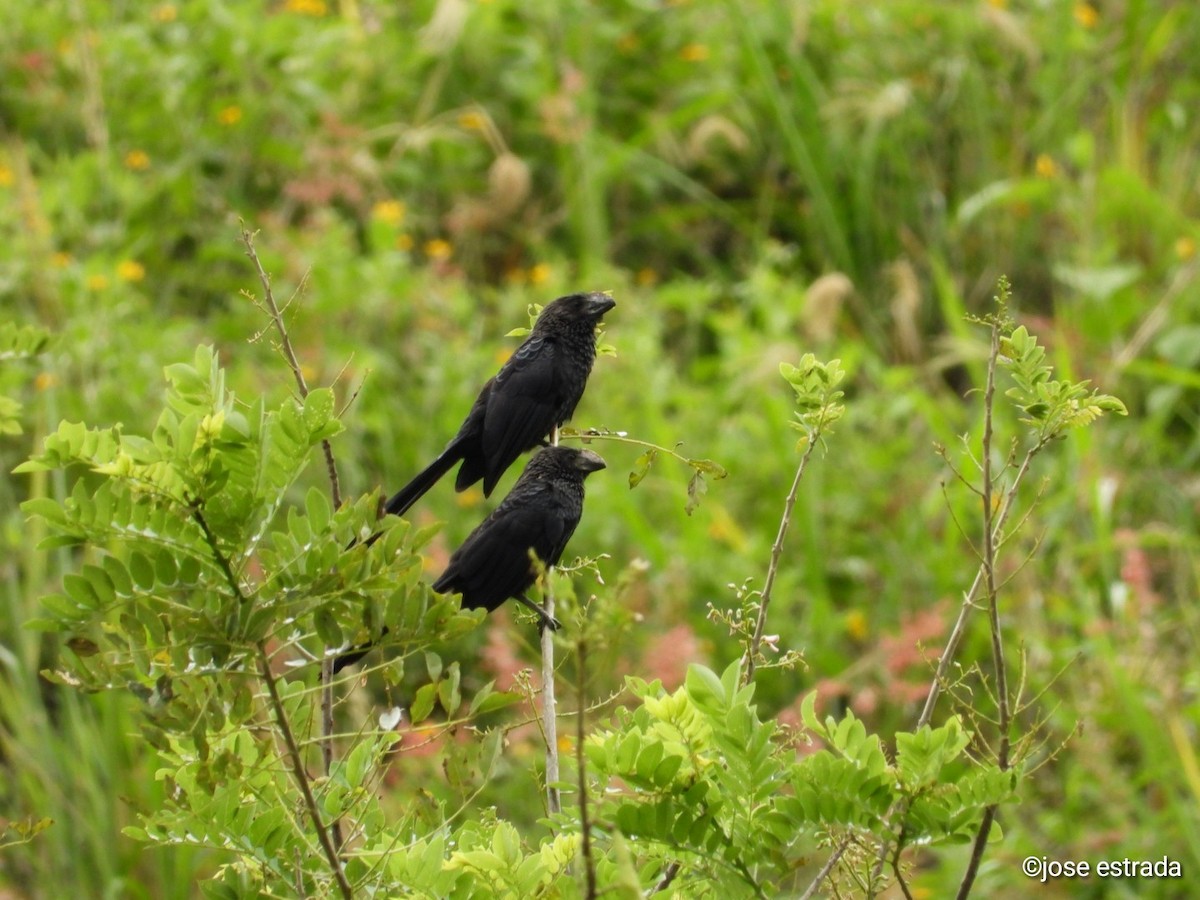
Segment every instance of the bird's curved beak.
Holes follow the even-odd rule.
[[[595,318],[599,318],[616,306],[615,302],[610,296],[600,293],[594,293],[589,295],[588,302],[588,313]]]
[[[594,451],[583,449],[576,458],[576,466],[583,472],[588,473],[604,469],[606,468],[606,462]]]

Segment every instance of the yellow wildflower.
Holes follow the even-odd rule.
[[[109,283],[107,276],[100,274],[95,274],[87,276],[85,283],[89,290],[100,291],[106,289]]]
[[[288,0],[285,4],[285,10],[296,14],[317,17],[324,16],[327,11],[326,3],[322,0]]]
[[[475,110],[469,110],[462,113],[458,116],[458,124],[464,129],[468,130],[483,131],[486,126],[486,120],[483,114]]]
[[[1048,179],[1055,177],[1058,173],[1058,167],[1053,158],[1046,154],[1039,154],[1035,163],[1035,172],[1039,177]]]
[[[1085,28],[1090,29],[1095,27],[1099,20],[1099,14],[1096,8],[1085,2],[1077,2],[1073,8],[1073,15],[1078,24]]]
[[[124,165],[129,169],[133,171],[143,171],[149,168],[151,164],[150,156],[144,151],[139,149],[129,150],[124,159]]]
[[[227,126],[231,126],[240,122],[243,116],[243,112],[240,106],[236,105],[229,105],[218,111],[217,118],[220,124]]]
[[[536,286],[543,284],[549,280],[551,273],[551,267],[545,263],[537,263],[529,269],[528,277],[529,283]]]
[[[407,252],[413,248],[414,244],[413,238],[408,233],[402,233],[396,236],[395,244],[396,248],[402,251]]]
[[[7,187],[13,185],[14,178],[12,170],[7,165],[0,164],[0,186]]]
[[[848,635],[856,641],[863,641],[868,635],[869,629],[866,615],[860,610],[853,610],[846,615],[844,621],[845,629]]]
[[[406,209],[404,202],[396,200],[383,200],[374,204],[372,211],[372,217],[393,226],[399,225],[405,217]]]
[[[46,372],[41,372],[34,378],[34,386],[35,390],[41,392],[49,389],[57,384],[57,379],[52,373]]]
[[[687,62],[701,62],[706,60],[710,57],[710,52],[707,45],[696,43],[690,43],[681,48],[680,53],[680,57]]]
[[[143,280],[145,276],[145,269],[143,265],[136,261],[132,260],[122,260],[117,267],[117,274],[120,279],[127,282],[139,282]]]
[[[441,238],[428,240],[423,247],[426,256],[433,260],[439,261],[443,261],[447,259],[452,255],[453,249],[451,243]]]
[[[1190,236],[1185,235],[1178,238],[1174,244],[1174,251],[1178,259],[1186,261],[1190,259],[1195,255],[1197,247],[1195,239]]]

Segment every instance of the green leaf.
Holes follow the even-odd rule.
[[[699,664],[693,663],[688,666],[685,683],[688,694],[694,702],[703,707],[714,709],[724,708],[726,701],[726,692],[720,678],[711,670]]]
[[[313,534],[319,534],[328,529],[332,512],[330,504],[323,492],[314,487],[307,492],[305,499],[305,510],[309,525]]]
[[[328,647],[339,647],[344,643],[345,637],[337,618],[330,606],[321,606],[314,611],[314,625],[318,635],[323,644]]]
[[[447,669],[445,678],[438,682],[438,699],[443,710],[449,715],[454,715],[461,705],[460,686],[460,668],[458,662],[453,662]]]
[[[69,573],[64,576],[63,585],[68,596],[80,609],[97,610],[100,606],[100,600],[93,590],[89,581],[81,575],[73,573]]]
[[[51,594],[41,598],[41,603],[53,620],[60,622],[75,623],[88,617],[88,609],[81,609],[78,603],[71,598],[63,594]]]
[[[132,595],[133,589],[132,579],[125,565],[116,557],[110,555],[103,558],[102,565],[115,592],[123,597],[128,597]]]
[[[437,692],[437,683],[433,682],[421,686],[415,693],[409,712],[412,724],[418,724],[426,719],[432,711]]]
[[[617,746],[614,758],[616,772],[628,773],[634,770],[635,761],[638,755],[642,745],[640,732],[629,732],[621,739]]]
[[[636,488],[645,477],[658,455],[657,449],[651,448],[642,453],[635,461],[633,469],[630,473],[628,480],[630,489]]]
[[[520,702],[524,699],[516,692],[497,692],[492,689],[493,682],[489,682],[473,698],[469,708],[469,716],[480,715],[498,710]]]
[[[140,552],[134,550],[129,559],[129,570],[133,580],[139,589],[146,591],[150,590],[156,585],[156,577],[154,567],[148,558]]]
[[[40,354],[48,345],[51,333],[34,325],[19,325],[13,320],[0,323],[0,361],[9,361],[27,358]]]
[[[439,655],[431,651],[425,651],[424,656],[425,662],[428,675],[432,682],[439,679],[443,670],[442,661]]]
[[[21,503],[21,510],[31,517],[40,517],[50,524],[60,527],[66,527],[69,523],[66,513],[58,501],[48,497],[42,497],[26,500]]]
[[[712,460],[708,459],[693,459],[688,461],[690,465],[696,470],[712,477],[716,480],[722,479],[728,477],[728,472],[724,467]]]
[[[657,786],[664,788],[671,786],[685,759],[679,755],[672,754],[665,757],[655,768],[649,779]],[[639,766],[641,761],[639,757]]]
[[[371,742],[362,741],[355,745],[346,758],[344,769],[346,781],[351,788],[356,788],[362,786],[366,775],[373,761],[375,747]]]
[[[645,782],[652,781],[654,773],[663,757],[664,749],[662,743],[656,741],[646,745],[638,755],[635,768],[635,774]]]
[[[101,607],[106,607],[115,601],[116,595],[113,583],[107,574],[104,568],[86,563],[81,570],[82,576],[87,580]]]
[[[701,498],[707,491],[707,485],[702,472],[696,469],[689,480],[687,488],[688,500],[685,506],[685,513],[690,516],[698,506]]]
[[[818,692],[814,690],[807,694],[802,701],[801,710],[801,716],[803,724],[808,730],[821,737],[827,737],[828,733],[824,726],[817,717],[815,710]]]
[[[304,400],[303,409],[303,417],[311,435],[319,434],[333,416],[335,399],[332,389],[325,387],[311,390]]]
[[[156,578],[159,583],[168,585],[173,584],[177,581],[178,570],[178,566],[174,557],[168,551],[161,551],[156,554],[154,564]]]

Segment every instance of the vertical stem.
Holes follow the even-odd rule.
[[[985,542],[982,568],[985,584],[998,709],[998,726],[999,733],[997,765],[1002,772],[1009,768],[1010,735],[1010,712],[1007,682],[1007,674],[999,616],[995,571],[995,556],[998,537],[993,526],[994,513],[991,468],[992,412],[995,383],[995,366],[999,351],[999,323],[993,321],[987,385],[985,396],[985,420],[982,453],[982,498]],[[980,866],[997,809],[994,804],[986,808],[972,848],[972,853],[957,894],[958,900],[965,900],[969,895]]]
[[[811,434],[808,446],[801,459],[785,503],[784,511],[772,550],[763,590],[760,598],[759,609],[755,627],[750,644],[746,651],[743,684],[750,684],[756,671],[756,660],[760,652],[761,643],[764,635],[767,612],[782,553],[784,540],[790,525],[791,518],[797,498],[800,483],[810,457],[816,445],[817,435]]]
[[[999,354],[999,323],[993,323],[987,387],[985,397],[985,423],[982,464],[983,470],[982,498],[985,541],[983,563],[997,692],[1000,735],[999,764],[1001,769],[1006,769],[1008,760],[1008,728],[1010,717],[1006,666],[999,617],[995,567],[996,551],[999,536],[994,529],[995,509],[991,465],[991,453],[996,360]]]
[[[288,761],[294,778],[301,791],[309,819],[343,898],[352,900],[352,889],[347,879],[329,831],[324,824],[304,764],[302,752],[291,728],[286,709],[283,705],[265,646],[261,642],[257,645],[260,675],[267,688],[275,723],[284,741]]]
[[[541,630],[543,725],[547,745],[545,777],[548,813],[552,815],[560,811],[561,805],[557,783],[560,777],[558,748],[553,629],[543,626]],[[543,607],[549,617],[554,617],[555,605],[551,583],[553,568],[548,568],[545,577],[546,590],[543,600]],[[556,426],[551,433],[551,446],[559,446],[559,430]]]
[[[577,646],[577,703],[576,744],[575,748],[579,798],[579,811],[581,834],[581,853],[584,865],[586,884],[586,900],[595,900],[597,893],[595,863],[592,855],[584,745],[586,730],[586,638],[580,637]]]
[[[849,847],[851,842],[847,837],[833,852],[802,895],[800,895],[799,900],[810,900],[823,882],[828,877]]]
[[[242,225],[241,238],[247,254],[254,267],[263,290],[262,308],[266,313],[279,336],[278,349],[292,373],[301,397],[308,398],[309,390],[302,369],[289,336],[283,314],[274,297],[270,277],[264,268],[254,246],[254,235]],[[323,769],[327,776],[330,772],[333,758],[334,694],[332,679],[332,661],[328,654],[324,654],[321,670],[322,687],[321,696],[321,718],[322,730],[320,740]],[[332,446],[326,438],[321,443],[331,487],[331,498],[335,510],[342,505],[339,477]],[[340,823],[334,822],[333,834],[336,845],[341,846]]]
[[[333,761],[334,705],[333,670],[334,657],[324,655],[321,664],[321,737],[319,744],[321,753],[322,769],[326,775],[330,773]],[[336,818],[330,825],[333,843],[340,851],[343,845],[343,839],[340,820]]]
[[[943,686],[949,678],[949,671],[954,661],[958,646],[965,632],[966,621],[970,612],[975,606],[979,593],[986,585],[985,567],[982,563],[970,588],[964,596],[959,615],[943,649],[924,707],[916,725],[918,729],[931,721],[935,706]],[[999,514],[992,524],[991,538],[994,546],[998,546],[1002,531],[1015,504],[1015,499],[1019,488],[1025,480],[1034,458],[1043,448],[1050,438],[1044,438],[1032,447],[1026,454],[1000,506]]]
[[[553,629],[544,626],[541,631],[543,724],[547,746],[545,775],[548,812],[552,815],[561,810],[559,791],[556,785],[560,777],[557,733],[554,660]],[[549,616],[554,616],[554,597],[548,588],[543,601],[543,607]],[[547,581],[550,575],[548,570]]]

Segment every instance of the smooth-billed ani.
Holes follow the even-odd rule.
[[[506,497],[452,555],[446,569],[432,586],[437,593],[461,592],[463,608],[483,608],[490,612],[512,597],[538,613],[541,625],[557,629],[560,624],[524,594],[538,578],[532,554],[546,567],[556,565],[580,520],[583,507],[585,477],[606,467],[601,457],[592,451],[550,445],[535,453]],[[336,657],[331,667],[334,674],[361,659],[372,647],[368,642]]]
[[[446,569],[432,587],[438,593],[461,592],[463,607],[493,610],[512,597],[539,613],[543,626],[559,627],[543,610],[524,595],[538,577],[531,553],[547,567],[556,565],[581,518],[584,498],[584,480],[590,473],[606,467],[601,457],[592,451],[553,446],[542,449],[532,458],[508,495],[453,554]]]
[[[614,301],[604,293],[579,293],[555,299],[542,310],[529,335],[481,391],[456,436],[435,460],[385,503],[385,512],[401,516],[449,470],[461,461],[454,488],[459,492],[482,479],[484,495],[489,497],[502,474],[522,454],[545,442],[552,431],[570,418],[582,396],[596,356],[596,328],[604,314],[616,306]]]

